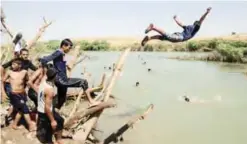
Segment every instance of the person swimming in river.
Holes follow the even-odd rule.
[[[213,100],[206,100],[194,98],[189,98],[189,97],[185,95],[186,96],[182,96],[182,100],[188,103],[205,103],[220,102],[222,100],[221,96],[215,96]]]
[[[183,28],[183,32],[175,32],[171,34],[168,33],[164,31],[159,28],[158,28],[151,23],[145,31],[145,35],[146,34],[151,31],[155,31],[159,33],[159,35],[155,35],[150,37],[149,36],[145,36],[141,43],[142,46],[144,46],[148,41],[153,40],[159,40],[164,41],[164,40],[168,41],[173,42],[173,43],[186,41],[194,37],[199,30],[201,26],[201,25],[208,14],[211,10],[211,7],[208,7],[206,11],[201,17],[199,21],[195,21],[192,25],[185,25],[181,23],[181,22],[177,20],[177,16],[176,15],[173,17],[176,23],[182,28]]]

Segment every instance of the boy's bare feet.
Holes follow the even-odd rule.
[[[89,107],[97,106],[98,105],[103,102],[99,101],[96,101],[92,100],[93,101],[90,101]]]
[[[149,37],[147,36],[145,36],[141,43],[142,46],[144,46],[147,42],[149,39]]]
[[[29,132],[37,131],[35,130],[37,129],[35,124],[34,124],[32,121],[30,125],[29,123]]]
[[[145,35],[146,34],[152,30],[153,28],[153,24],[151,23],[147,28],[145,31]]]
[[[22,127],[24,126],[19,126],[12,124],[11,127],[12,129],[17,130],[24,128]]]

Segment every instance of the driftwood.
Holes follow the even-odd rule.
[[[10,31],[9,26],[8,28],[5,22],[6,14],[5,16],[2,6],[1,9],[1,21],[2,25],[7,33],[8,33],[12,40],[13,36],[13,33]]]
[[[77,45],[74,50],[72,54],[72,59],[69,61],[67,69],[67,76],[70,77],[71,75],[72,70],[75,66],[75,64],[77,60],[80,53],[79,50],[80,50],[80,46],[78,45]]]
[[[67,123],[71,118],[74,114],[76,112],[77,108],[80,103],[81,98],[84,96],[85,96],[84,91],[81,89],[78,95],[77,99],[73,108],[71,112],[70,113],[68,118],[66,118],[65,123]],[[101,82],[99,87],[92,88],[91,90],[92,92],[96,92],[100,91],[103,87],[103,86],[105,79],[105,74],[103,74]]]
[[[108,144],[112,142],[116,143],[117,141],[118,143],[118,139],[120,136],[120,141],[123,140],[122,136],[124,132],[126,132],[128,129],[141,120],[143,120],[146,116],[148,113],[152,111],[154,106],[152,105],[154,104],[150,104],[143,114],[140,115],[132,119],[125,124],[121,127],[115,132],[111,134],[106,138],[105,138],[103,142],[99,144]]]
[[[11,51],[11,50],[8,46],[7,49],[5,53],[4,52],[4,57],[2,61],[1,62],[2,64],[6,63],[9,59],[9,55],[8,55]]]
[[[65,121],[66,124],[68,118],[69,120],[71,116],[72,117],[75,112],[76,112],[77,108],[80,103],[81,98],[84,92],[82,88],[79,93],[79,96],[78,96],[74,106],[69,115],[69,116]]]
[[[43,18],[44,22],[44,24],[40,27],[38,32],[34,38],[32,39],[34,40],[29,41],[27,44],[26,49],[31,49],[42,35],[45,31],[46,28],[52,24],[52,22],[48,22],[44,19],[46,18]]]
[[[73,124],[84,117],[85,117],[89,115],[93,114],[98,111],[103,109],[106,108],[114,107],[115,105],[115,104],[107,102],[103,102],[99,104],[99,105],[87,108],[88,109],[81,110],[77,112],[64,123],[64,128],[66,129],[70,128]]]
[[[130,48],[127,48],[123,53],[119,59],[116,65],[116,69],[113,74],[111,78],[110,82],[106,89],[106,90],[107,91],[102,94],[106,97],[104,97],[104,102],[105,102],[109,99],[113,86],[115,83],[115,81],[123,66],[123,65],[125,58],[130,50]],[[103,111],[105,109],[103,109],[93,117],[86,122],[84,126],[85,126],[85,132],[83,136],[82,134],[82,139],[85,141],[87,138],[92,129],[95,125],[96,124],[98,119],[99,119],[99,117]]]
[[[75,64],[75,66],[82,62],[83,61],[87,58],[89,57],[85,55],[85,56],[80,58]]]

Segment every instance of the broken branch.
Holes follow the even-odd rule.
[[[130,48],[127,48],[122,54],[118,61],[116,66],[116,70],[114,71],[109,84],[106,89],[106,92],[102,94],[106,97],[104,97],[104,102],[105,102],[109,99],[113,86],[115,83],[116,78],[118,75],[120,71],[120,69],[123,65],[125,59],[130,50]],[[85,132],[84,130],[85,134],[82,137],[83,140],[86,140],[93,127],[96,123],[104,109],[102,109],[98,114],[87,121],[87,125],[85,127]]]
[[[52,21],[48,23],[47,22],[45,19],[46,18],[43,18],[44,22],[44,26],[43,24],[39,29],[38,33],[36,35],[33,40],[29,41],[27,44],[26,49],[31,49],[31,46],[32,48],[39,39],[45,31],[46,28],[52,24]]]
[[[150,104],[143,114],[140,115],[133,119],[132,119],[126,123],[126,124],[121,127],[115,132],[114,132],[105,139],[104,140],[101,144],[108,144],[112,142],[116,142],[114,143],[118,142],[118,138],[131,127],[134,127],[132,126],[141,120],[143,120],[150,111],[151,113],[151,109],[152,111],[154,106],[152,105],[154,104]]]
[[[87,108],[88,109],[81,110],[77,112],[64,123],[64,128],[67,129],[71,127],[75,122],[76,121],[80,120],[82,118],[92,114],[96,112],[105,108],[109,108],[115,106],[115,104],[108,102],[104,102],[96,106]]]
[[[5,16],[2,6],[1,8],[1,22],[4,28],[11,38],[13,38],[13,35],[10,30],[7,26],[5,22],[6,14]]]

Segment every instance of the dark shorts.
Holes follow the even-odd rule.
[[[182,42],[184,38],[182,34],[183,33],[171,33],[173,34],[165,33],[167,34],[163,35],[163,40],[167,40],[171,42]]]
[[[54,131],[52,129],[50,120],[46,114],[38,112],[37,129],[37,133],[36,135],[40,142],[43,143],[51,143],[52,141],[52,136]],[[57,113],[55,112],[53,112],[53,115],[57,123],[57,127],[55,131],[55,132],[57,131],[61,131],[63,128],[64,119]]]
[[[13,106],[15,110],[24,114],[29,114],[29,109],[27,105],[26,106],[27,98],[27,97],[25,93],[16,93],[10,92],[9,99],[10,97],[10,102]]]

